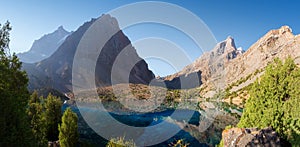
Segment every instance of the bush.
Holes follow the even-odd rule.
[[[125,137],[121,137],[117,138],[112,138],[108,143],[106,146],[107,147],[136,147],[135,143],[131,140],[125,140]]]
[[[256,80],[252,86],[250,93],[250,98],[247,100],[243,114],[239,123],[238,122],[238,127],[255,127],[262,128],[270,126],[283,138],[288,140],[295,146],[300,146],[300,107],[300,97],[299,99],[300,91],[300,70],[295,64],[291,58],[286,59],[284,65],[277,57],[274,61],[274,63],[267,66],[266,71],[260,80]]]

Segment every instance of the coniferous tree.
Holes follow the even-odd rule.
[[[51,94],[50,93],[47,97],[45,105],[45,111],[44,113],[46,121],[47,137],[48,141],[54,141],[58,140],[58,136],[59,134],[58,130],[58,126],[61,122],[62,113],[61,109],[62,105],[62,101],[57,97],[56,97]]]
[[[63,124],[59,125],[59,138],[60,146],[63,147],[71,147],[76,146],[76,145],[78,141],[79,136],[78,131],[78,118],[76,114],[77,113],[71,112],[73,111],[69,108],[67,108],[63,115],[62,119],[62,123]]]
[[[46,132],[46,120],[43,114],[44,114],[43,109],[43,105],[41,100],[43,99],[42,97],[38,98],[38,93],[35,91],[34,91],[30,98],[28,107],[27,112],[27,113],[29,117],[31,129],[34,137],[37,144],[37,146],[45,146],[47,145]]]
[[[27,89],[28,80],[25,72],[21,70],[21,63],[15,54],[10,55],[9,46],[9,31],[12,29],[8,21],[2,27],[0,23],[0,127],[0,146],[32,146],[32,135],[28,121],[28,118],[26,114],[26,107],[28,103],[29,97],[29,93]]]

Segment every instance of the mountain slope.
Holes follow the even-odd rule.
[[[200,87],[200,92],[203,97],[212,97],[220,91],[226,92],[225,98],[229,103],[229,99],[233,99],[233,103],[240,105],[242,103],[242,99],[247,99],[248,95],[245,88],[255,81],[263,72],[265,67],[277,57],[281,59],[286,59],[289,55],[295,60],[296,64],[300,65],[300,35],[293,35],[292,31],[288,26],[284,26],[279,29],[270,31],[261,38],[255,43],[244,53],[235,47],[234,41],[230,36],[224,41],[220,43],[210,52],[205,53],[193,63],[187,66],[181,71],[173,75],[171,75],[165,78],[166,83],[182,76],[187,76],[192,73],[201,72],[201,79],[202,83]]]
[[[293,35],[292,30],[288,26],[284,26],[277,30],[271,30],[250,47],[244,54],[235,60],[232,61],[227,67],[228,75],[227,79],[227,83],[231,83],[254,72],[258,69],[262,69],[263,68],[276,57],[279,57],[280,59],[284,59],[290,56],[295,59],[300,56],[300,37],[298,34],[297,36]],[[298,64],[300,62],[297,60]]]
[[[225,87],[230,94],[226,97],[229,102],[231,98],[231,100],[234,104],[241,105],[243,100],[248,98],[247,86],[249,86],[258,78],[264,73],[265,67],[277,57],[282,60],[286,59],[289,56],[293,58],[298,66],[300,65],[300,35],[295,35],[292,33],[292,29],[287,26],[282,26],[281,28],[276,30],[272,30],[267,33],[255,43],[241,56],[230,62],[226,68],[226,82],[227,87]]]
[[[29,63],[33,63],[38,62],[49,57],[49,56],[53,54],[64,41],[68,35],[72,34],[71,33],[67,31],[61,26],[60,27],[59,27],[52,33],[44,35],[44,36],[37,40],[35,40],[32,46],[28,52],[21,53],[17,54],[17,55],[22,62]]]
[[[227,39],[217,44],[212,51],[204,53],[204,54],[191,64],[185,67],[179,72],[169,76],[165,77],[164,79],[167,83],[171,82],[175,83],[174,80],[189,76],[197,74],[201,80],[202,81],[198,83],[200,84],[204,84],[213,82],[213,84],[219,87],[221,87],[224,85],[216,85],[218,84],[222,84],[225,79],[219,77],[223,77],[225,65],[231,60],[242,54],[242,51],[237,49],[235,45],[234,40],[232,37],[228,37]],[[201,85],[197,85],[196,87],[200,86]],[[201,77],[200,75],[201,72]]]
[[[71,82],[72,78],[72,68],[74,56],[78,45],[83,35],[86,31],[95,21],[95,18],[90,21],[85,23],[69,36],[66,39],[54,54],[39,63],[29,65],[25,63],[24,68],[27,72],[29,76],[29,89],[37,89],[46,87],[50,87],[57,90],[61,92],[68,92],[72,90]],[[118,25],[117,20],[108,15],[101,15],[101,26],[105,31],[109,32],[116,29],[119,30],[104,46],[101,53],[98,58],[95,75],[97,85],[111,85],[111,72],[112,66],[117,56],[126,46],[129,56],[128,58],[123,58],[122,64],[129,63],[136,61],[140,61],[132,68],[130,75],[129,83],[136,83],[147,84],[154,78],[154,74],[148,68],[148,66],[145,61],[138,56],[135,50],[132,46],[130,41],[123,33],[120,29]],[[102,34],[98,36],[94,36],[94,38],[98,38],[102,35],[108,35],[106,34]],[[121,72],[116,74],[123,75]],[[126,67],[125,65],[119,68]],[[122,71],[122,69],[118,70]]]

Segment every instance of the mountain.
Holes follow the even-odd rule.
[[[229,96],[227,98],[228,102],[231,99],[232,102],[238,105],[242,105],[242,100],[248,98],[247,86],[248,88],[252,83],[264,73],[265,67],[277,57],[282,60],[286,59],[289,56],[293,58],[298,66],[300,65],[300,35],[294,35],[291,28],[287,26],[283,26],[276,30],[272,30],[267,33],[255,43],[241,56],[235,59],[227,65],[226,70],[226,82],[225,80],[226,85],[225,89],[229,92]]]
[[[200,79],[200,92],[202,96],[208,98],[212,97],[220,91],[226,93],[225,97],[225,101],[231,101],[238,105],[242,105],[243,99],[248,99],[247,87],[262,75],[267,64],[273,61],[277,57],[283,60],[290,56],[295,60],[296,64],[300,65],[300,35],[295,36],[292,32],[292,29],[287,26],[283,26],[276,30],[272,30],[267,33],[255,43],[245,52],[238,48],[236,48],[233,38],[229,37],[224,41],[218,43],[212,51],[205,53],[194,62],[186,67],[181,71],[172,75],[166,77],[163,79],[167,82],[183,77],[187,77],[192,74],[201,73]]]
[[[117,30],[117,33],[112,36],[106,43],[103,48],[101,53],[98,57],[96,66],[95,77],[97,86],[107,85],[108,86],[112,84],[111,76],[113,63],[115,62],[116,58],[123,50],[126,46],[126,57],[121,59],[121,63],[116,73],[112,73],[116,76],[123,77],[126,73],[121,72],[127,69],[128,64],[135,63],[133,67],[130,72],[129,81],[130,83],[147,84],[155,77],[153,73],[149,70],[146,62],[137,55],[136,51],[132,45],[130,41],[119,28],[117,20],[109,15],[102,15],[98,24],[101,29],[97,31],[104,32],[104,33],[93,36],[92,37],[93,42],[89,42],[92,44],[97,44],[97,39],[101,40],[101,36],[110,34],[106,32],[112,32]],[[72,68],[75,52],[80,41],[82,37],[87,30],[97,19],[93,19],[90,21],[85,23],[81,26],[74,32],[65,39],[65,40],[55,52],[48,58],[38,63],[30,64],[24,64],[22,69],[26,70],[29,77],[29,90],[38,89],[48,87],[55,89],[61,92],[68,92],[72,90],[71,82],[72,78]],[[90,56],[94,56],[95,53],[89,51]],[[89,60],[89,57],[86,57],[82,60]],[[74,75],[80,77],[82,75]],[[82,67],[84,71],[85,67]]]
[[[212,82],[216,84],[223,84],[219,81],[225,80],[217,77],[222,77],[224,73],[224,69],[226,64],[233,59],[234,59],[242,54],[243,52],[242,50],[238,50],[235,45],[234,40],[232,37],[228,37],[227,39],[217,44],[212,51],[208,52],[205,52],[204,54],[191,64],[186,66],[179,72],[169,76],[165,77],[164,79],[166,83],[170,83],[169,86],[175,88],[179,86],[179,84],[174,84],[174,87],[172,83],[180,83],[176,81],[185,79],[190,77],[194,77],[190,80],[190,82],[195,83],[192,79],[198,78],[200,79],[199,84],[200,85],[191,84],[195,87],[197,87],[201,85],[201,84],[210,83]],[[223,85],[216,85],[219,87],[225,86]]]
[[[44,35],[44,36],[37,40],[35,40],[32,46],[28,52],[21,53],[17,54],[17,55],[22,62],[29,63],[33,63],[38,62],[49,57],[49,56],[53,54],[64,41],[68,35],[72,34],[71,33],[67,31],[62,27],[64,26],[60,26],[53,32],[49,34]]]

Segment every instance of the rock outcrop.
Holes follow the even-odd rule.
[[[232,128],[230,129],[224,130],[222,134],[222,139],[224,147],[254,147],[258,146],[273,147],[278,147],[283,146],[287,147],[292,145],[288,143],[288,142],[280,138],[276,132],[271,129],[273,128],[267,128],[259,130],[260,129],[254,128]]]
[[[35,40],[32,46],[29,51],[22,53],[17,54],[18,58],[19,56],[20,61],[27,63],[33,63],[38,62],[51,56],[71,33],[71,32],[66,31],[63,27],[64,26],[60,26],[52,33],[47,34],[37,40]]]
[[[112,71],[112,67],[117,57],[126,46],[126,52],[127,58],[122,58],[121,64],[119,67],[115,76],[119,76],[121,77],[127,73],[122,73],[123,69],[127,67],[127,64],[132,63],[136,63],[133,67],[130,72],[129,81],[131,83],[148,84],[151,80],[155,78],[154,74],[149,70],[146,62],[137,55],[136,51],[132,45],[130,41],[119,28],[118,23],[116,19],[108,15],[102,15],[100,24],[101,28],[106,32],[112,32],[117,30],[117,33],[112,36],[106,43],[103,48],[98,58],[96,66],[95,77],[97,86],[102,85],[108,86],[112,84],[111,77]],[[24,64],[23,68],[27,71],[29,78],[29,89],[38,89],[48,87],[55,89],[61,92],[67,92],[72,91],[72,69],[74,57],[77,47],[82,37],[86,31],[95,21],[95,18],[90,21],[85,23],[69,36],[65,40],[53,55],[46,59],[38,63],[32,64]],[[92,36],[95,41],[90,43],[97,43],[95,38],[102,39],[98,37],[102,35],[110,35],[108,34],[99,34],[99,36]],[[90,52],[91,56],[94,56],[95,53]]]

